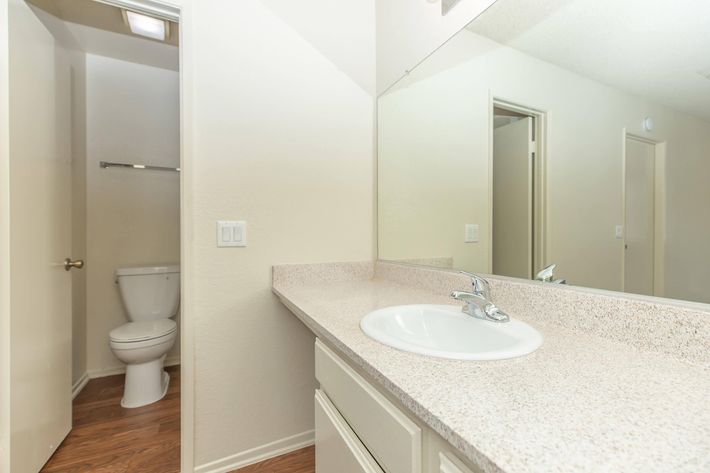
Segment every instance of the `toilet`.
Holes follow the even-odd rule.
[[[122,300],[130,322],[112,330],[109,336],[109,344],[115,356],[126,365],[126,373],[121,407],[134,408],[150,404],[163,398],[168,390],[170,378],[163,366],[166,354],[174,344],[177,334],[177,323],[170,319],[177,314],[180,297],[180,265],[119,268],[115,273]]]

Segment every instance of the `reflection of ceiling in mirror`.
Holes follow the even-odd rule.
[[[467,28],[472,31],[536,57],[620,89],[643,96],[710,121],[710,1],[690,0],[674,1],[660,0],[499,0]]]
[[[442,14],[445,14],[455,6],[455,4],[459,2],[461,0],[441,0],[442,8]]]

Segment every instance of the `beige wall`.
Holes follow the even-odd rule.
[[[681,271],[671,274],[676,263],[670,263],[677,241],[689,242],[709,233],[710,224],[701,209],[709,194],[698,176],[710,175],[707,153],[710,148],[710,124],[590,80],[465,31],[463,31],[379,101],[380,179],[380,257],[387,259],[454,256],[454,266],[481,272],[488,272],[488,195],[489,111],[491,95],[548,112],[548,123],[547,261],[559,264],[558,274],[572,284],[618,290],[622,288],[623,241],[615,238],[614,226],[622,223],[623,130],[668,144],[669,234],[667,249],[666,296],[680,296],[670,280],[683,281]],[[682,263],[686,268],[692,258],[708,261],[710,246],[699,241],[685,248],[689,255]],[[463,244],[463,224],[481,223],[481,243]],[[640,129],[645,116],[653,117],[657,126],[651,134]],[[680,236],[673,226],[674,219],[693,235]],[[411,236],[423,229],[433,234],[418,238]],[[443,242],[439,247],[428,242]]]
[[[186,187],[192,205],[186,212],[191,273],[187,275],[188,315],[194,329],[195,383],[195,464],[202,465],[238,454],[313,429],[313,335],[270,293],[271,265],[283,263],[358,260],[373,258],[373,96],[362,87],[362,78],[374,69],[374,3],[352,0],[344,4],[360,12],[351,23],[327,8],[322,14],[320,1],[304,1],[295,13],[287,5],[290,1],[185,2],[183,60],[190,111],[186,123],[192,134],[188,137]],[[249,246],[245,248],[216,248],[214,223],[219,219],[245,219],[248,223]],[[357,67],[357,74],[345,71],[337,59],[349,54],[371,54],[370,64]],[[361,34],[364,29],[370,41],[348,42],[335,52],[325,44],[331,36]],[[327,33],[311,34],[315,21],[302,20],[305,15],[312,16]]]
[[[360,2],[354,1],[311,0],[297,2],[280,0],[262,0],[261,2],[274,16],[283,20],[312,48],[328,58],[334,65],[368,93],[375,93],[375,70],[373,66],[373,57],[375,45],[375,38],[373,32],[373,6],[371,1]]]
[[[177,72],[94,55],[86,55],[87,152],[86,167],[87,186],[86,195],[86,278],[86,323],[87,368],[90,375],[104,374],[122,367],[109,348],[108,337],[109,331],[128,321],[115,281],[114,270],[119,267],[179,262],[179,176],[175,173],[112,168],[99,169],[99,161],[129,162],[179,167],[179,97]],[[168,355],[169,360],[179,357],[179,343]]]
[[[665,267],[664,281],[665,295],[669,297],[710,303],[710,270],[708,266],[710,259],[710,213],[708,209],[710,196],[710,123],[699,120],[689,120],[681,114],[677,114],[677,121],[673,127],[673,141],[669,140],[667,146],[667,175]]]
[[[420,258],[453,258],[453,267],[488,272],[488,254],[490,246],[487,238],[488,162],[485,129],[473,136],[470,124],[477,122],[476,109],[482,110],[477,121],[486,119],[487,95],[481,97],[476,106],[462,100],[461,93],[470,87],[466,83],[469,78],[449,74],[429,81],[422,81],[411,87],[399,88],[381,97],[378,105],[379,148],[378,152],[379,208],[378,214],[379,258],[390,260],[406,260]],[[480,224],[480,241],[476,243],[464,243],[464,224]],[[418,69],[411,74],[414,78],[418,77]]]
[[[496,0],[461,0],[445,15],[441,15],[441,2],[421,0],[376,0],[377,68],[377,91],[379,95],[418,64],[492,4]]]

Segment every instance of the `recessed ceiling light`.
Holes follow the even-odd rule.
[[[126,20],[132,33],[161,41],[165,41],[167,39],[168,29],[167,22],[164,20],[145,15],[131,11],[124,10]]]

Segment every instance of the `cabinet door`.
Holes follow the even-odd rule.
[[[315,396],[315,416],[316,432],[315,436],[316,456],[316,473],[384,473],[373,458],[327,397],[323,391],[317,390]]]

